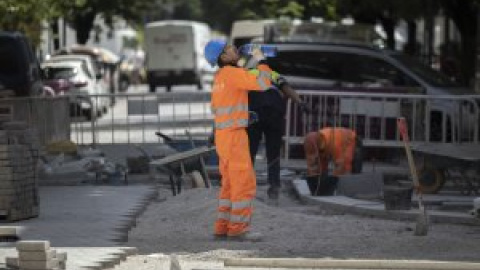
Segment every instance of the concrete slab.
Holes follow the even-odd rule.
[[[382,194],[383,186],[383,173],[369,172],[371,173],[352,174],[344,175],[339,177],[337,188],[337,194],[352,197],[364,196],[368,196],[380,198]]]

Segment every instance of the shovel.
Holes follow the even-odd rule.
[[[405,118],[399,117],[397,120],[397,126],[400,134],[404,143],[405,151],[406,149],[407,158],[412,178],[414,183],[414,187],[418,195],[418,199],[419,215],[417,219],[414,235],[419,236],[423,236],[427,235],[428,231],[428,217],[423,202],[422,192],[418,177],[417,171],[414,162],[409,141],[407,125]]]

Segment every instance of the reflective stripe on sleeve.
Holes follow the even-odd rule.
[[[219,107],[212,109],[212,111],[216,116],[220,116],[233,113],[236,112],[248,112],[248,104],[239,104],[241,105],[231,106]]]
[[[248,125],[248,119],[238,119],[234,121],[234,120],[231,119],[223,122],[216,122],[215,124],[215,128],[219,130],[228,128],[233,127],[247,127]]]
[[[215,123],[215,129],[221,130],[219,129],[225,129],[233,126],[234,122],[231,118],[230,120],[229,120],[222,122]]]
[[[271,78],[271,73],[267,71],[260,71],[260,72],[257,78],[257,82],[262,90],[266,90],[270,88],[270,86],[266,83],[265,79],[270,80]]]
[[[237,119],[237,126],[240,127],[248,127],[248,119]]]

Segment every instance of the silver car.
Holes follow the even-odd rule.
[[[370,46],[355,44],[321,43],[284,43],[282,44],[274,44],[278,49],[277,57],[269,58],[269,63],[272,68],[285,76],[294,88],[308,90],[371,93],[407,94],[444,95],[459,95],[471,93],[465,88],[461,87],[443,74],[424,65],[412,58],[398,52],[378,49]],[[452,119],[458,119],[457,115],[460,108],[453,102],[446,100],[436,100],[430,104],[430,140],[442,140],[446,138],[441,136],[446,128],[447,137],[452,138]],[[442,118],[446,115],[447,119]]]

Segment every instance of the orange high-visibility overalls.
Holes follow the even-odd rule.
[[[333,175],[337,176],[352,172],[352,164],[356,142],[356,133],[352,130],[344,128],[324,128],[316,132],[309,132],[305,138],[304,146],[307,163],[307,172],[308,176],[321,174],[323,172],[327,172],[328,166],[328,161],[331,160],[334,162],[334,168]],[[321,153],[319,151],[318,142],[320,134],[324,135],[326,146],[325,150]]]
[[[222,183],[219,196],[218,216],[216,221],[214,230],[216,235],[224,235],[235,236],[248,231],[253,209],[253,202],[256,190],[256,179],[249,152],[249,144],[246,129],[248,125],[248,90],[255,90],[259,91],[268,89],[271,85],[271,73],[265,68],[257,70],[255,74],[241,68],[229,66],[225,66],[216,73],[212,90],[211,106],[215,122],[215,144],[219,159],[219,167],[222,179]]]

